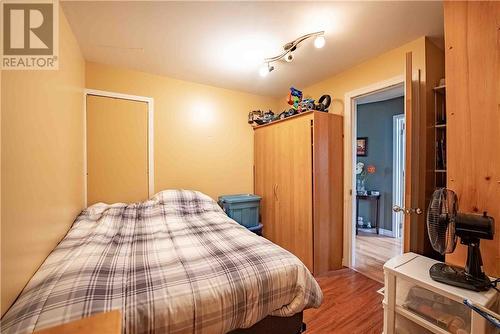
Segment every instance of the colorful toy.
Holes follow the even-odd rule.
[[[299,104],[299,111],[302,112],[313,110],[315,109],[315,103],[314,105],[315,100],[310,98],[306,98],[308,99],[303,99]]]
[[[255,122],[256,124],[260,125],[272,122],[273,121],[278,118],[277,117],[270,109],[268,112],[264,112],[260,110],[255,110],[257,111],[253,111],[249,112],[248,117],[248,123],[251,124]]]
[[[301,91],[293,87],[290,87],[290,91],[288,95],[288,99],[287,101],[289,105],[291,105],[294,110],[298,110],[299,106],[299,104],[301,101],[303,96]]]

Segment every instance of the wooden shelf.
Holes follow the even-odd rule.
[[[446,108],[446,85],[442,85],[433,88],[434,94],[434,112],[435,122],[433,126],[434,128],[434,135],[435,147],[433,151],[435,161],[434,172],[435,172],[434,183],[435,188],[446,187],[447,184],[446,179],[446,169],[442,167],[446,166],[446,150],[447,146],[446,143],[447,139]]]

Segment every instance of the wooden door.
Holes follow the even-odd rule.
[[[110,203],[123,202],[127,203],[147,200],[148,194],[148,103],[107,97],[88,95],[87,100],[87,199],[88,205],[100,202]]]
[[[298,118],[277,124],[275,128],[276,141],[275,170],[277,182],[275,188],[278,215],[276,219],[277,235],[277,243],[294,254],[307,266],[309,270],[313,272],[313,250],[312,189],[312,117],[298,117]]]
[[[255,194],[262,196],[261,207],[262,222],[264,226],[263,235],[268,239],[286,249],[295,255],[307,266],[309,270],[313,272],[312,182],[312,132],[311,128],[312,116],[300,116],[292,119],[261,127],[255,130],[254,144],[255,180]]]
[[[413,124],[412,120],[413,114],[413,81],[412,58],[412,53],[410,52],[406,54],[405,75],[405,126],[406,132],[405,151],[405,169],[404,167],[405,183],[404,198],[405,208],[411,208],[412,204],[412,179],[411,181],[412,173],[412,144]],[[411,216],[407,210],[404,215],[403,236],[403,250],[405,253],[410,251],[411,220]]]
[[[430,197],[434,189],[434,182],[427,182],[427,177],[434,174],[426,172],[427,160],[431,161],[435,153],[433,150],[434,146],[429,144],[433,139],[428,130],[428,122],[434,121],[435,117],[432,111],[425,106],[425,86],[422,82],[421,70],[412,65],[412,53],[408,52],[406,56],[405,85],[405,160],[404,175],[405,179],[404,200],[404,229],[403,234],[404,238],[403,251],[407,252],[411,251],[417,253],[440,260],[443,258],[431,248],[426,225],[426,212]],[[431,86],[427,88],[432,90],[432,83],[426,83]]]

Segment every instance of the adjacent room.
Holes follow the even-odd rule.
[[[356,214],[354,223],[356,224],[354,269],[378,281],[383,282],[383,266],[386,261],[402,253],[403,222],[402,215],[392,210],[394,206],[403,206],[404,192],[404,157],[405,149],[404,140],[405,136],[404,129],[405,120],[404,109],[404,86],[400,84],[392,87],[363,96],[356,100],[356,163],[355,167],[356,189]]]
[[[500,334],[500,142],[500,2],[490,1],[243,1],[104,1],[4,0],[0,3],[1,179],[0,333],[10,334],[151,333],[180,334],[275,334],[374,333]]]

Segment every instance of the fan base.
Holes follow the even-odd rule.
[[[429,269],[429,273],[432,279],[436,281],[450,285],[455,286],[466,289],[476,291],[488,291],[491,286],[491,281],[487,276],[483,274],[483,277],[473,277],[467,274],[464,269],[458,267],[447,265],[443,263],[436,263]]]

